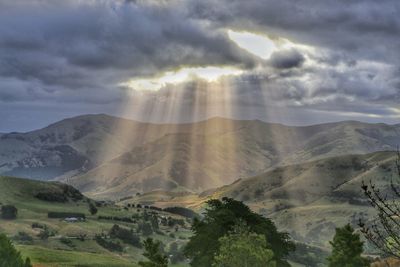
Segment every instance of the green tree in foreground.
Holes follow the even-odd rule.
[[[191,258],[191,265],[197,267],[212,266],[214,260],[214,256],[219,252],[220,248],[219,239],[228,234],[233,230],[235,225],[240,221],[244,223],[248,226],[250,232],[265,236],[265,246],[269,246],[273,253],[273,259],[276,263],[276,265],[282,267],[289,266],[285,259],[288,254],[295,249],[294,245],[289,239],[289,234],[278,232],[276,227],[272,221],[250,210],[250,208],[241,202],[230,198],[224,198],[221,200],[211,200],[207,202],[208,206],[204,214],[203,220],[194,219],[192,227],[193,234],[185,248],[185,253],[187,257]]]
[[[25,262],[24,260],[23,260],[21,255],[14,247],[11,242],[4,234],[0,234],[0,267],[32,267],[32,266],[28,257]]]
[[[267,247],[266,243],[265,236],[249,232],[245,226],[240,225],[235,228],[233,232],[220,238],[219,240],[220,246],[219,252],[214,259],[213,267],[275,267],[276,263],[273,259],[273,252]]]
[[[336,232],[333,239],[330,243],[332,247],[332,254],[328,257],[329,267],[364,267],[369,266],[369,262],[365,258],[361,257],[363,250],[363,243],[360,239],[360,235],[355,233],[353,228],[348,224],[341,228],[336,228]]]
[[[152,238],[148,238],[143,242],[143,246],[145,250],[144,254],[143,255],[150,260],[145,262],[139,261],[139,265],[143,267],[167,267],[168,265],[168,258],[161,251],[161,242],[159,241],[154,241]]]

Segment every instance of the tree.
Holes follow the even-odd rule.
[[[210,200],[207,202],[208,206],[204,214],[204,218],[201,220],[195,218],[192,225],[193,234],[185,248],[185,255],[191,259],[191,265],[196,267],[211,266],[213,262],[214,258],[220,247],[219,238],[223,237],[233,230],[234,226],[240,221],[244,223],[249,227],[249,231],[261,235],[265,236],[265,244],[270,246],[274,256],[273,258],[276,262],[277,266],[289,266],[285,259],[288,254],[295,249],[294,243],[290,241],[287,233],[278,232],[276,227],[272,221],[250,210],[250,208],[241,202],[230,198],[224,198],[221,200]]]
[[[229,234],[224,236],[219,239],[220,247],[218,254],[214,258],[213,267],[275,267],[276,263],[273,259],[273,251],[267,247],[265,236],[258,234],[249,232],[246,226],[239,225]]]
[[[178,242],[174,242],[170,243],[168,254],[170,255],[170,259],[171,263],[175,264],[177,263],[185,260],[184,254],[182,250],[182,247],[179,247]]]
[[[40,234],[39,232],[38,237],[42,240],[48,240],[48,239],[50,236],[50,232],[46,227],[44,230],[40,231]]]
[[[18,211],[16,207],[12,205],[3,205],[1,209],[2,218],[5,219],[16,219]]]
[[[158,219],[156,215],[152,215],[150,220],[151,224],[153,230],[158,230],[159,228],[159,224]]]
[[[149,259],[150,260],[146,262],[140,261],[139,264],[140,266],[145,267],[167,267],[168,265],[168,257],[162,253],[161,248],[161,242],[159,241],[155,241],[151,238],[147,238],[143,243],[143,244],[145,251],[143,254],[145,257]]]
[[[97,207],[91,202],[89,202],[89,211],[91,215],[95,215],[98,211]]]
[[[121,227],[118,225],[112,225],[114,226],[110,229],[109,234],[111,238],[117,238],[121,240],[125,243],[130,244],[136,247],[141,248],[141,244],[140,239],[137,235],[134,234],[132,229],[128,229]]]
[[[11,242],[4,234],[0,234],[0,267],[32,267],[31,263],[29,258],[28,258],[24,261],[22,258],[21,254],[15,249]]]
[[[353,228],[348,224],[341,228],[336,228],[335,235],[333,239],[330,243],[332,247],[332,254],[328,257],[329,267],[365,267],[369,266],[369,262],[365,258],[361,257],[363,250],[363,243],[360,239],[360,235],[355,233]]]
[[[390,187],[381,191],[371,180],[369,183],[362,182],[362,190],[372,206],[374,207],[377,212],[378,216],[370,221],[364,221],[360,219],[359,224],[362,233],[364,234],[365,238],[373,244],[386,255],[390,255],[396,258],[400,259],[400,204],[398,200],[400,196],[400,186],[398,182],[396,183],[392,178],[390,182]],[[395,171],[400,178],[400,152],[397,152],[396,166]]]
[[[152,234],[153,234],[153,230],[151,224],[149,222],[145,222],[139,225],[139,230],[144,236],[148,236]]]

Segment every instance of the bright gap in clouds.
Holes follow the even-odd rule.
[[[164,72],[159,75],[145,78],[136,78],[119,84],[137,90],[157,90],[168,84],[177,84],[199,78],[211,82],[216,81],[223,76],[230,76],[243,74],[243,70],[230,66],[207,66],[203,67],[184,67],[176,70]],[[304,45],[294,43],[284,38],[271,39],[266,35],[257,34],[243,31],[240,32],[227,29],[228,35],[232,42],[233,42],[245,50],[261,58],[266,60],[270,58],[271,54],[277,51],[291,49],[293,48],[305,51],[306,50],[311,50],[311,48]]]
[[[266,35],[259,34],[243,31],[234,31],[228,28],[227,32],[230,39],[234,42],[240,47],[253,54],[261,58],[266,60],[270,58],[271,54],[277,51],[294,49],[312,53],[315,52],[315,48],[311,46],[292,42],[292,41],[282,37],[275,37],[273,40]]]
[[[212,82],[217,80],[223,76],[230,75],[239,75],[243,73],[243,71],[239,69],[231,67],[221,67],[210,66],[206,67],[198,67],[182,68],[176,71],[168,71],[159,76],[155,77],[145,78],[133,79],[127,82],[121,84],[121,85],[130,87],[130,88],[138,90],[157,90],[166,85],[167,84],[176,84],[184,82],[189,80],[198,78],[203,79],[207,81]]]
[[[268,59],[272,53],[277,49],[276,44],[270,39],[266,36],[252,33],[248,32],[239,32],[228,30],[228,34],[229,38],[233,41],[240,47],[264,59]]]

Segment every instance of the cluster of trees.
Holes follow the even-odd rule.
[[[168,207],[163,209],[163,211],[164,211],[175,214],[180,215],[184,217],[190,218],[192,219],[197,217],[198,219],[199,215],[197,213],[190,209],[182,207]]]
[[[101,215],[97,217],[99,218],[97,219],[102,220],[108,220],[119,221],[131,223],[135,223],[136,221],[129,217],[125,217],[111,216],[105,216]]]
[[[48,212],[48,218],[55,218],[62,219],[70,217],[81,218],[81,219],[85,219],[86,217],[84,213],[70,212]]]
[[[194,219],[192,229],[194,233],[185,248],[185,253],[187,257],[191,259],[191,265],[196,267],[211,266],[215,263],[215,257],[220,251],[222,244],[227,244],[226,240],[230,238],[234,240],[238,240],[238,235],[249,235],[247,236],[257,235],[257,244],[263,240],[265,241],[265,246],[262,246],[263,252],[268,249],[268,259],[264,258],[258,258],[260,261],[260,266],[273,266],[273,261],[278,267],[290,266],[287,261],[286,258],[290,252],[294,251],[295,245],[290,239],[288,233],[279,232],[272,221],[254,212],[247,206],[241,202],[230,198],[224,198],[221,200],[211,200],[207,202],[208,206],[205,212],[203,220]],[[240,233],[234,232],[238,224],[246,224],[247,230]],[[254,243],[249,243],[246,250],[254,246]],[[225,256],[220,255],[220,260]],[[244,244],[238,244],[239,247]],[[244,239],[249,241],[249,238]]]
[[[89,209],[90,214],[93,215],[97,214],[98,210],[96,206],[92,201],[88,201]]]
[[[68,200],[77,201],[81,200],[85,197],[80,193],[80,191],[69,185],[59,183],[59,188],[50,188],[36,193],[35,197],[39,199],[44,201],[55,202],[67,202]]]
[[[195,219],[192,228],[194,233],[184,248],[184,254],[180,251],[176,242],[170,249],[170,261],[174,263],[181,261],[187,258],[191,260],[191,266],[198,267],[206,266],[221,267],[240,267],[244,266],[259,267],[273,267],[290,266],[286,259],[289,253],[294,251],[295,246],[286,233],[279,232],[272,221],[252,211],[244,203],[228,198],[224,198],[220,200],[210,200],[203,219]],[[329,267],[367,267],[370,263],[366,258],[362,257],[363,245],[360,235],[348,224],[343,227],[337,229],[334,237],[331,242],[332,250],[330,256],[326,259]],[[145,262],[140,262],[140,266],[147,267],[166,267],[168,263],[168,257],[164,255],[161,242],[149,238],[144,241],[143,246],[145,250],[144,256],[149,260]]]
[[[128,229],[120,226],[118,225],[112,225],[114,226],[110,229],[109,234],[111,238],[117,238],[124,242],[124,243],[132,245],[136,247],[141,248],[141,244],[140,239],[136,234],[135,235],[132,229]]]
[[[108,250],[118,252],[122,252],[123,250],[123,248],[120,242],[111,240],[106,237],[107,236],[101,235],[96,235],[95,238],[95,240],[99,245]]]
[[[286,260],[287,255],[294,250],[294,244],[290,241],[287,233],[278,232],[273,222],[266,218],[250,210],[250,208],[241,202],[230,198],[224,198],[221,200],[212,200],[208,201],[208,207],[202,220],[196,218],[193,223],[192,228],[194,233],[187,244],[184,248],[184,253],[187,258],[191,259],[191,265],[201,267],[205,266],[226,267],[246,266],[263,267],[290,266]],[[144,256],[148,258],[148,262],[141,262],[140,265],[146,267],[163,267],[168,265],[168,258],[160,251],[161,243],[148,238],[143,244],[145,251]]]
[[[11,205],[2,205],[1,210],[1,218],[9,220],[16,219],[18,211],[18,210],[15,206]]]

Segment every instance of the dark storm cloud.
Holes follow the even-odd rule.
[[[216,25],[244,30],[261,31],[259,32],[274,34],[314,46],[326,47],[341,51],[351,52],[354,56],[379,60],[400,61],[395,49],[400,46],[398,35],[400,31],[400,19],[398,15],[400,8],[400,4],[396,0],[386,1],[348,1],[344,0],[334,1],[303,0],[299,1],[277,1],[269,0],[265,1],[251,0],[246,1],[234,0],[224,1],[207,0],[203,1],[191,1],[190,9],[192,16],[209,21],[213,21]]]
[[[289,50],[277,51],[271,54],[269,61],[272,66],[279,69],[285,69],[297,67],[300,67],[303,63],[305,59],[303,55],[297,51],[293,49]]]
[[[43,86],[57,86],[69,89],[90,88],[100,88],[112,86],[131,77],[154,75],[166,70],[185,66],[234,65],[244,68],[250,68],[256,64],[257,59],[231,42],[224,31],[213,31],[202,25],[186,18],[179,6],[146,2],[129,3],[106,1],[90,1],[84,2],[66,1],[57,5],[44,1],[38,1],[24,4],[4,4],[4,8],[0,10],[0,75],[4,77],[43,82]]]
[[[70,108],[84,112],[97,112],[104,106],[105,111],[115,112],[128,95],[137,102],[147,106],[144,110],[148,112],[156,106],[161,114],[156,120],[164,120],[167,107],[178,106],[174,116],[167,118],[176,121],[197,119],[211,115],[221,115],[221,106],[231,105],[235,118],[261,118],[268,113],[268,119],[278,121],[271,114],[292,112],[292,117],[282,117],[281,122],[296,124],[310,123],[314,115],[319,123],[325,115],[327,121],[350,118],[368,120],[375,117],[391,122],[400,116],[399,106],[400,98],[400,5],[398,1],[319,1],[315,0],[281,1],[238,0],[136,1],[79,0],[57,1],[36,0],[28,1],[0,1],[0,114],[23,114],[12,107],[27,107],[27,113],[49,112],[43,107],[52,105],[67,109],[69,114],[75,114]],[[244,71],[242,75],[224,78],[221,93],[216,92],[209,82],[198,79],[188,83],[166,85],[159,91],[145,92],[124,88],[120,84],[134,78],[146,78],[183,67],[222,66],[236,66]],[[278,42],[285,38],[300,46],[279,48],[265,61],[239,47],[227,36],[227,29],[264,34]],[[200,108],[201,117],[197,118],[193,106],[195,102]],[[137,119],[147,119],[136,115]]]

